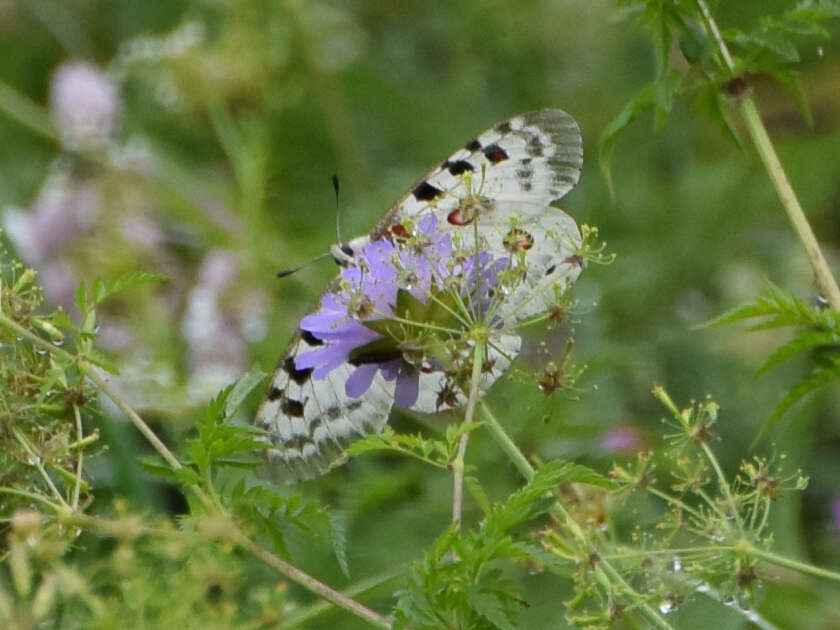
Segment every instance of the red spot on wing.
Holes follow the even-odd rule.
[[[398,223],[388,227],[387,230],[386,235],[393,239],[402,239],[406,240],[411,237],[408,231],[402,223]]]
[[[465,226],[470,224],[474,219],[474,213],[464,213],[460,208],[450,212],[447,216],[447,221],[451,224],[457,226]]]

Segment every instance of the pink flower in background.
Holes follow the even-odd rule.
[[[631,426],[621,426],[608,429],[601,437],[599,443],[601,449],[608,453],[620,453],[634,450],[641,444],[642,439],[637,429]]]
[[[196,284],[188,294],[186,309],[181,324],[181,331],[187,343],[187,351],[189,378],[188,391],[195,400],[203,400],[236,379],[245,367],[247,351],[235,315],[228,313],[222,302],[222,294],[233,285],[239,270],[239,262],[233,253],[220,250],[214,250],[209,252],[202,262]]]
[[[21,257],[27,263],[39,265],[48,259],[55,258],[66,244],[80,231],[88,229],[94,220],[100,200],[98,187],[94,184],[82,181],[75,181],[64,173],[48,177],[28,211],[8,208],[4,215],[4,226]]]
[[[71,148],[102,145],[107,141],[115,128],[121,111],[121,103],[118,88],[106,72],[84,61],[72,60],[64,63],[54,72],[50,86],[50,103],[52,115],[64,143]]]

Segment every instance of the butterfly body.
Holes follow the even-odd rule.
[[[349,352],[344,361],[336,348],[347,319],[365,320],[365,308],[385,298],[378,294],[335,304],[350,281],[362,287],[369,280],[372,255],[381,250],[398,263],[400,276],[388,282],[410,288],[418,280],[411,267],[426,268],[436,252],[476,252],[492,254],[521,277],[500,305],[498,318],[514,324],[524,322],[549,309],[559,291],[570,287],[583,268],[579,254],[580,234],[574,219],[552,205],[577,183],[582,163],[582,144],[579,130],[573,118],[560,110],[543,110],[520,115],[496,125],[467,143],[425,176],[384,215],[369,234],[332,247],[330,252],[343,271],[322,296],[320,309],[304,318],[280,362],[255,420],[269,444],[264,471],[276,480],[292,482],[310,478],[327,471],[350,441],[383,428],[395,398],[409,390],[410,408],[429,413],[463,404],[464,395],[452,386],[439,363],[428,361],[409,366],[403,359],[400,376],[395,373],[398,356]],[[519,336],[501,331],[488,350],[488,367],[482,375],[482,389],[491,386],[518,354],[521,342]],[[347,316],[333,328],[306,325],[340,310],[346,306]],[[448,269],[464,273],[470,263],[447,258]],[[376,336],[361,328],[353,331],[366,341]],[[441,265],[431,273],[440,283]],[[306,360],[316,356],[329,365]],[[408,369],[413,380],[402,379]],[[398,301],[391,292],[388,304]]]

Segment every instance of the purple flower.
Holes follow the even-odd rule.
[[[413,234],[404,245],[397,247],[389,240],[383,239],[368,243],[356,255],[356,265],[345,268],[342,272],[336,289],[323,295],[319,310],[301,319],[300,328],[323,342],[321,347],[298,355],[295,362],[296,369],[313,369],[313,378],[320,379],[336,368],[346,363],[357,366],[344,385],[347,396],[358,398],[367,391],[378,371],[388,382],[396,379],[395,402],[406,409],[417,402],[419,391],[419,368],[407,358],[401,343],[407,340],[394,340],[390,345],[384,335],[370,327],[371,322],[405,317],[403,313],[395,313],[400,289],[406,291],[416,300],[425,305],[429,304],[430,295],[453,289],[451,279],[455,281],[465,302],[482,315],[486,312],[491,301],[492,289],[498,285],[498,273],[508,265],[507,259],[494,260],[487,252],[461,259],[454,255],[451,236],[436,231],[437,218],[430,214],[422,219]],[[386,341],[377,351],[359,354],[359,349],[378,341]]]

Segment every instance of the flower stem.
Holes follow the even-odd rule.
[[[754,144],[775,188],[779,198],[809,259],[819,287],[834,310],[840,310],[840,290],[787,176],[775,150],[752,97],[748,94],[740,99],[739,110]],[[697,4],[707,28],[713,37],[726,69],[734,75],[736,67],[729,50],[705,1],[696,0]]]
[[[456,457],[451,464],[454,471],[453,486],[453,496],[452,519],[453,526],[457,531],[460,527],[462,517],[464,464],[466,450],[469,437],[469,431],[465,431],[460,438],[458,450]],[[473,362],[469,393],[464,422],[465,427],[469,427],[472,423],[478,394],[485,352],[485,341],[477,341],[473,351]]]
[[[780,162],[753,99],[747,96],[740,102],[740,111],[758,152],[773,183],[780,200],[806,252],[820,288],[833,309],[840,311],[840,290],[804,212]]]
[[[497,444],[508,457],[517,469],[528,482],[532,480],[536,472],[533,467],[521,451],[507,434],[504,429],[492,413],[487,405],[482,401],[481,408],[486,427]]]
[[[750,546],[746,552],[749,555],[758,558],[775,565],[785,567],[803,573],[831,580],[836,582],[840,582],[840,573],[832,571],[786,557],[778,555],[774,553]]]
[[[273,567],[288,578],[321,597],[367,621],[378,628],[391,629],[391,624],[388,619],[350,597],[333,589],[262,547],[243,534],[237,526],[229,535],[230,540],[249,552],[269,566]]]

